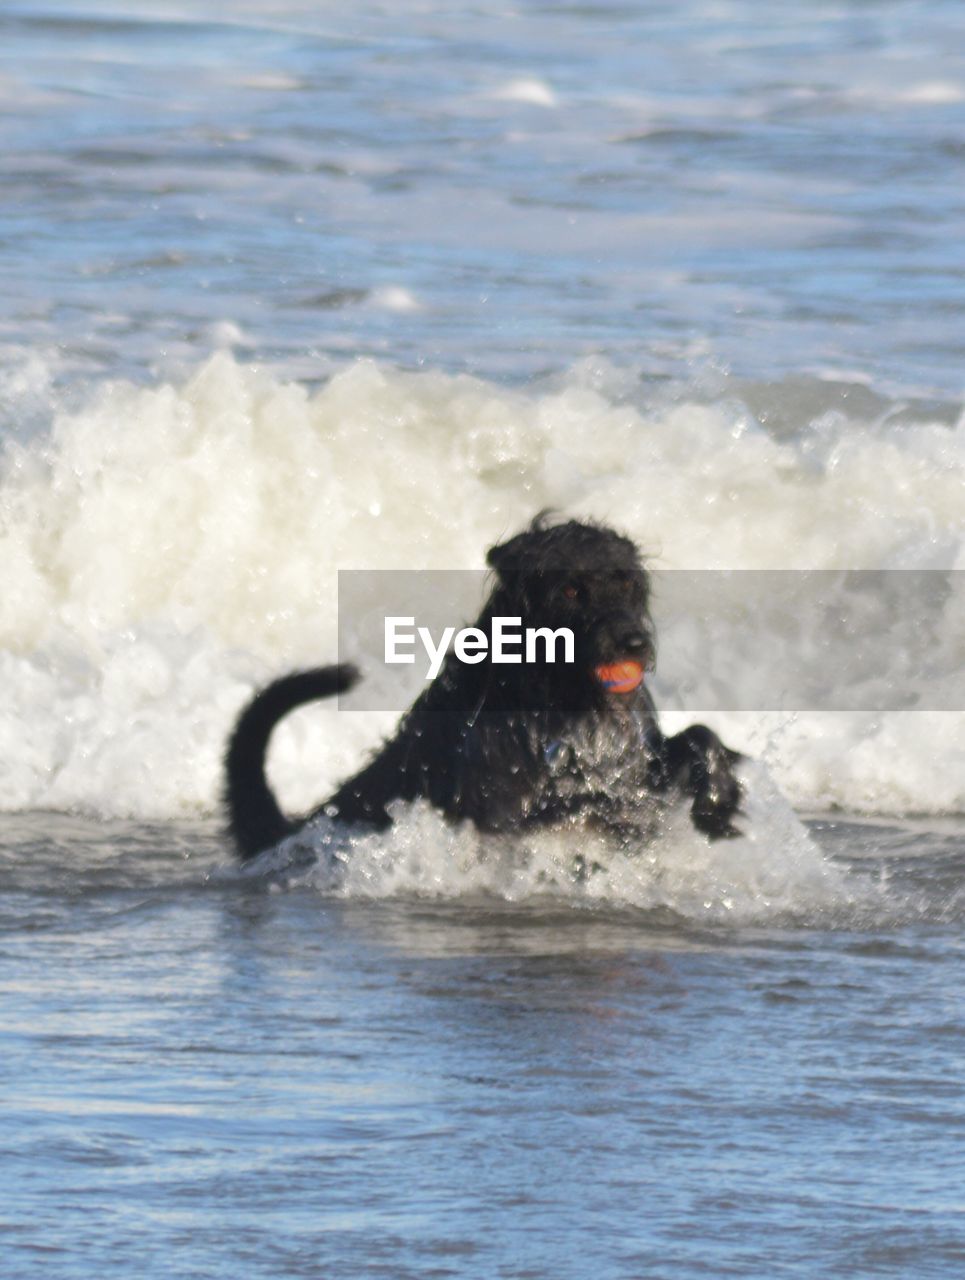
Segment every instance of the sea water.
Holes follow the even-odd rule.
[[[0,419],[4,447],[0,485],[0,1074],[0,1273],[5,1277],[441,1277],[956,1276],[965,1262],[962,965],[965,847],[963,287],[964,63],[951,0],[761,6],[746,2],[333,5],[251,0],[233,5],[9,3],[0,11]],[[390,834],[338,840],[321,824],[240,872],[221,831],[221,754],[235,714],[274,674],[336,658],[339,569],[483,569],[486,549],[546,507],[615,524],[641,544],[653,573],[661,654],[653,687],[670,730],[700,716],[746,755],[743,838],[710,846],[676,813],[657,843],[631,852],[569,830],[498,842],[449,825],[420,805],[400,812]],[[927,610],[911,588],[860,637],[865,701],[845,711],[857,673],[832,649],[814,705],[757,705],[741,691],[705,612],[670,608],[674,573],[824,573],[842,612],[855,601],[855,570],[943,576]],[[390,730],[395,717],[348,704],[298,711],[275,734],[268,769],[287,811],[310,808]],[[774,618],[749,602],[744,631],[792,655],[822,638],[807,618]],[[701,675],[679,706],[667,654],[693,653]]]

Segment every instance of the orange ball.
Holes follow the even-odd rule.
[[[602,664],[595,669],[595,673],[607,692],[622,694],[631,692],[637,688],[643,679],[643,665],[633,659],[610,664]]]

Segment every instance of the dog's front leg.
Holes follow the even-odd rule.
[[[691,814],[694,825],[712,839],[733,837],[741,834],[731,821],[738,811],[744,790],[733,769],[742,756],[724,745],[713,731],[702,725],[693,725],[676,735],[664,740],[664,763],[668,780],[693,797]]]

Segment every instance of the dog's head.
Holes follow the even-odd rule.
[[[649,611],[649,580],[634,542],[606,527],[578,520],[552,524],[543,516],[538,516],[526,530],[489,551],[487,560],[498,576],[488,611],[521,617],[523,627],[569,628],[574,635],[574,660],[572,666],[547,668],[546,679],[558,687],[564,681],[576,699],[625,696],[635,690],[654,661],[655,645]]]

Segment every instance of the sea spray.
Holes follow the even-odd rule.
[[[863,421],[826,413],[769,431],[740,399],[635,404],[623,375],[577,369],[550,388],[526,392],[463,376],[401,372],[366,361],[349,364],[315,392],[219,354],[181,385],[109,384],[79,412],[55,414],[48,435],[8,447],[0,493],[0,553],[3,559],[0,673],[7,691],[0,712],[3,808],[78,808],[99,814],[161,817],[217,810],[222,749],[234,715],[253,689],[278,672],[336,659],[336,572],[343,568],[483,568],[485,549],[547,506],[611,523],[636,538],[658,573],[678,569],[963,569],[962,496],[965,427],[880,413]],[[707,711],[713,727],[736,746],[764,757],[780,786],[795,803],[888,812],[965,810],[965,719],[960,710],[924,711]],[[318,706],[301,712],[278,729],[269,766],[286,808],[309,808],[390,729],[393,717]],[[950,669],[962,654],[962,596],[953,592],[933,625]],[[876,658],[885,679],[897,679],[916,659],[883,639]],[[686,619],[662,619],[655,605],[662,649],[684,641]],[[666,715],[671,731],[702,709]]]

